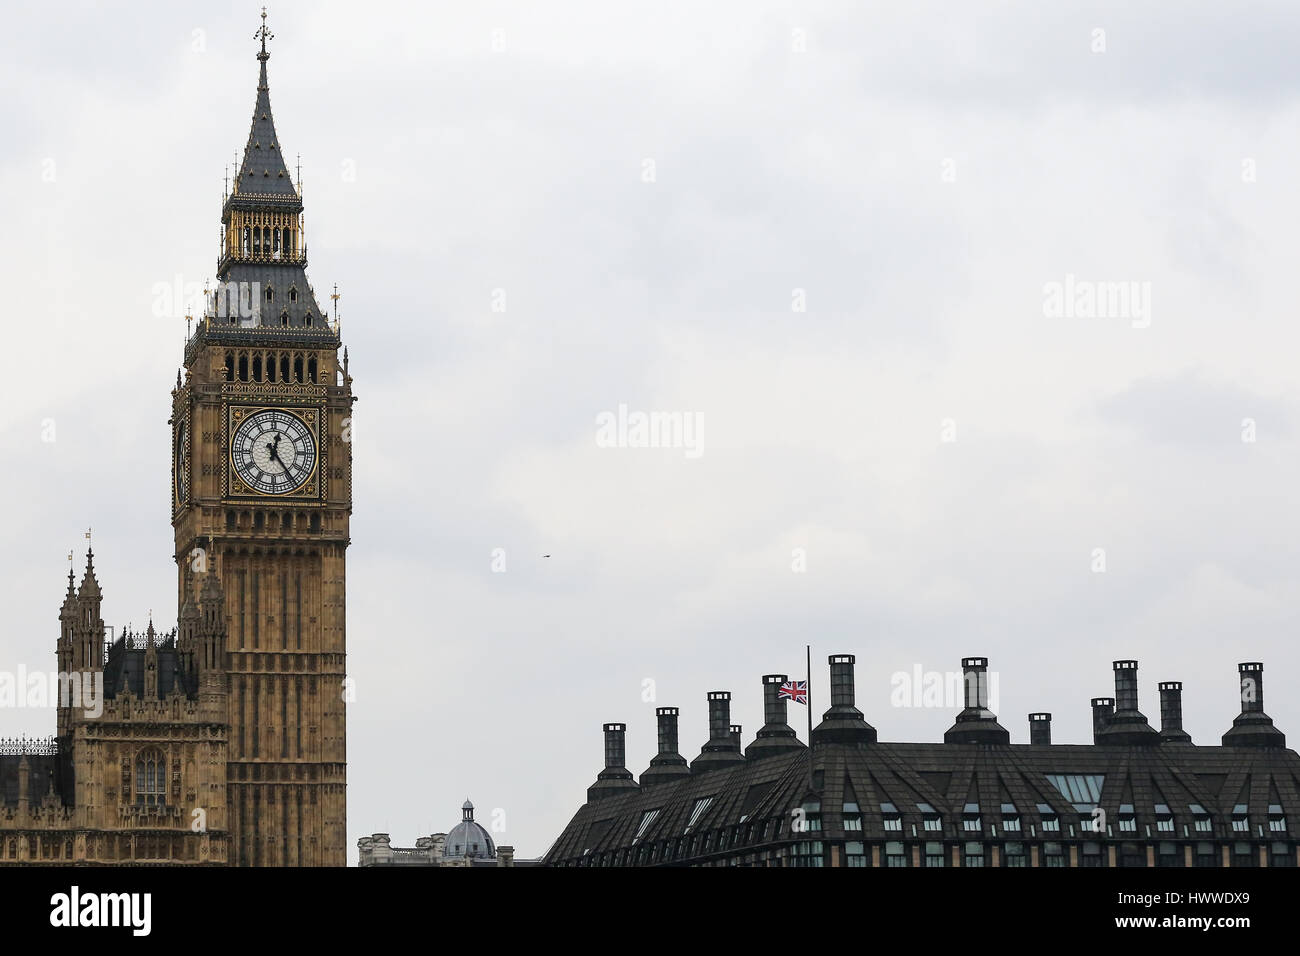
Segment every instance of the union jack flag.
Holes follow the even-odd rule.
[[[796,703],[805,705],[808,703],[807,690],[807,681],[787,681],[780,686],[778,694],[778,699],[787,699],[792,700]]]

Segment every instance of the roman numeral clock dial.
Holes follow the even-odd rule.
[[[238,421],[231,443],[231,462],[234,472],[250,491],[267,495],[286,495],[301,488],[315,475],[317,454],[315,439],[312,430],[305,421],[296,414],[284,410],[266,409],[243,415]]]

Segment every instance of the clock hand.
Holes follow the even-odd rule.
[[[283,472],[287,473],[288,468],[278,454],[278,443],[279,435],[274,435],[276,442],[268,442],[266,446],[272,457],[281,467]]]

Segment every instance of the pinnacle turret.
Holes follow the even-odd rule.
[[[64,601],[61,607],[61,618],[70,618],[75,616],[75,605],[77,597],[74,581],[74,574],[70,564],[68,574],[68,586]]]
[[[93,599],[98,599],[102,597],[102,593],[94,572],[93,561],[93,550],[88,548],[86,567],[81,585],[77,593],[77,597],[82,600]]]

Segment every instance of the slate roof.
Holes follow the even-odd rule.
[[[1079,810],[1049,779],[1049,775],[1103,775],[1100,802],[1117,840],[1121,804],[1133,804],[1137,840],[1212,838],[1196,829],[1195,804],[1209,812],[1215,838],[1232,839],[1231,818],[1235,804],[1247,804],[1250,824],[1249,840],[1259,839],[1257,826],[1263,826],[1263,839],[1300,839],[1300,757],[1294,751],[1200,746],[1008,745],[876,743],[872,744],[818,744],[813,751],[814,781],[822,810],[820,840],[979,839],[963,829],[963,807],[978,804],[984,834],[1001,821],[1001,804],[1012,803],[1021,818],[1024,839],[1043,839],[1041,803],[1059,816],[1060,838],[1084,837],[1079,820],[1091,818],[1090,808]],[[585,856],[683,837],[697,800],[713,797],[688,833],[727,832],[744,823],[723,856],[758,838],[753,823],[769,822],[763,841],[790,837],[790,812],[809,798],[808,751],[797,751],[599,800],[581,807],[545,857],[547,864],[579,863]],[[858,803],[862,814],[862,832],[843,829],[843,803]],[[1280,804],[1286,816],[1287,834],[1268,832],[1269,806]],[[882,803],[894,804],[902,820],[902,831],[885,831]],[[930,804],[942,819],[942,830],[925,832],[921,804]],[[1157,829],[1156,804],[1168,805],[1175,829],[1167,835]],[[635,836],[648,811],[659,810],[638,841]]]
[[[298,199],[298,193],[284,159],[283,152],[275,127],[271,108],[267,75],[267,61],[270,55],[263,50],[258,56],[260,63],[258,89],[248,138],[233,191],[235,196],[256,195]]]
[[[131,638],[124,637],[118,639],[110,648],[104,668],[104,693],[106,699],[113,699],[121,695],[128,687],[133,697],[143,698],[147,650],[131,647]],[[184,673],[173,636],[155,648],[157,675],[157,699],[164,699],[178,684],[182,693],[191,698],[197,695],[197,687]]]
[[[621,790],[595,787],[544,858],[549,865],[673,865],[710,862],[799,843],[809,847],[840,841],[859,845],[872,841],[1119,841],[1127,844],[1222,841],[1283,844],[1300,838],[1300,758],[1263,711],[1262,663],[1242,663],[1242,712],[1220,746],[1196,746],[1181,731],[1181,683],[1161,684],[1165,734],[1154,732],[1137,709],[1136,661],[1115,661],[1116,689],[1124,691],[1125,709],[1111,714],[1094,699],[1094,744],[1052,745],[1049,725],[1037,724],[1040,741],[1013,745],[986,706],[982,685],[987,658],[963,659],[966,707],[942,743],[881,742],[853,704],[853,655],[830,656],[832,707],[812,734],[813,747],[766,755],[751,746],[751,758],[719,765],[692,765],[691,775],[670,780],[646,775],[639,787],[623,767],[623,724],[606,724],[605,776],[620,773],[629,777]],[[730,694],[709,692],[711,743],[729,707]],[[816,835],[792,831],[799,811],[819,815]],[[659,709],[661,745],[666,727],[675,744],[677,709]],[[784,723],[784,701],[766,701],[768,724]],[[1123,733],[1107,733],[1110,719],[1119,721]],[[1095,831],[1097,809],[1104,811],[1102,832]],[[976,723],[984,730],[970,735],[963,728]],[[1019,829],[1004,826],[1010,816],[1018,817]],[[846,812],[856,815],[851,829],[845,827]]]
[[[27,755],[29,770],[28,794],[30,805],[36,806],[52,788],[52,783],[57,782],[59,758],[57,754]],[[13,754],[0,756],[0,805],[9,808],[16,808],[18,803],[19,783],[18,775],[20,762],[25,757]],[[53,789],[58,792],[57,785]]]
[[[283,323],[282,315],[287,315],[289,326],[295,328],[308,327],[307,316],[312,316],[311,326],[322,327],[328,326],[328,314],[319,304],[302,265],[296,262],[276,263],[233,261],[219,277],[221,282],[241,284],[236,287],[254,289],[257,303],[254,323],[264,326],[281,327]],[[227,314],[238,313],[231,302],[232,308],[223,310]],[[220,317],[212,319],[214,324],[220,325],[224,320]],[[273,298],[268,302],[265,297],[269,288]]]

